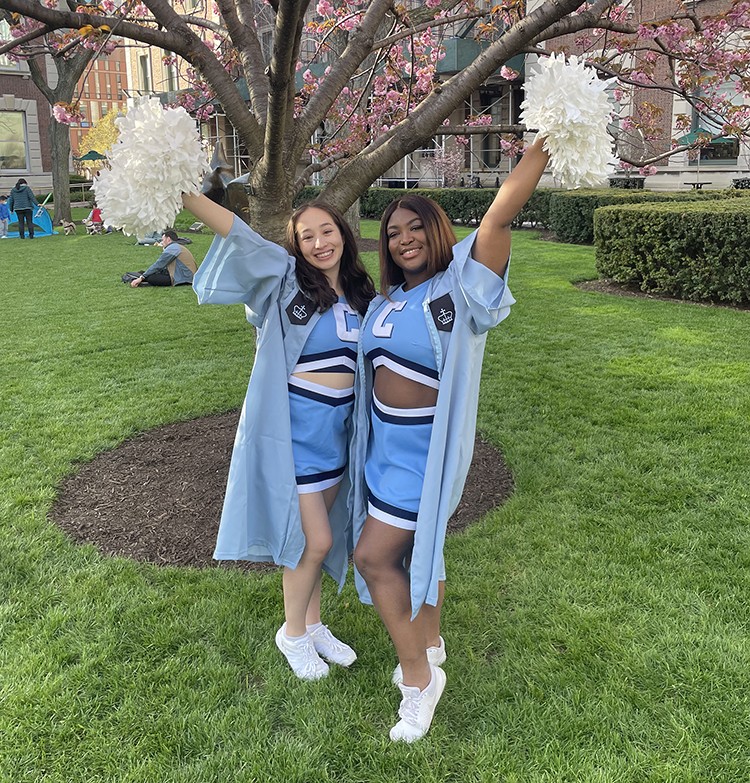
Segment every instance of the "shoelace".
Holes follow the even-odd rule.
[[[323,626],[311,634],[311,636],[319,645],[339,652],[343,652],[346,646],[331,633],[327,626]]]
[[[307,660],[303,668],[303,673],[307,675],[317,673],[320,668],[319,657],[313,645],[312,640],[308,640],[301,651]]]
[[[407,694],[409,695],[404,695],[399,708],[399,716],[408,723],[414,725],[418,725],[418,718],[420,703],[420,695],[416,694]]]
[[[323,627],[325,628],[315,635],[318,641],[318,642],[328,646],[330,648],[337,651],[342,652],[344,651],[344,644],[334,637],[327,627]]]

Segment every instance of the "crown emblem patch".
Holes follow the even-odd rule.
[[[452,331],[455,318],[455,306],[449,294],[445,295],[429,303],[430,310],[437,329],[448,332]]]
[[[305,298],[301,291],[298,291],[292,300],[286,308],[286,312],[292,325],[304,325],[309,322],[313,314],[313,308],[309,300]]]

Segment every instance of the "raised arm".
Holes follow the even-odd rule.
[[[532,146],[527,149],[519,163],[504,181],[491,205],[485,214],[478,230],[472,253],[472,257],[499,275],[503,275],[509,259],[511,243],[511,224],[528,200],[536,187],[548,162],[548,155],[543,149],[543,138],[538,137]]]
[[[183,206],[194,215],[197,219],[205,224],[218,235],[225,237],[230,233],[234,219],[234,213],[201,194],[197,195],[182,194]]]

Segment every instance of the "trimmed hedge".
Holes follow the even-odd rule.
[[[316,199],[320,194],[323,188],[319,186],[305,186],[300,192],[294,200],[293,205],[295,209],[302,204]]]
[[[741,192],[728,190],[677,192],[633,191],[613,188],[553,192],[548,209],[549,226],[555,233],[560,241],[575,244],[592,244],[594,240],[594,211],[600,207],[633,203],[656,202],[700,202],[741,196]]]
[[[720,301],[739,305],[750,303],[750,244],[746,241],[750,233],[750,199],[708,200],[678,203],[613,206],[597,209],[595,216],[596,267],[600,275],[620,283],[637,285],[643,291],[696,301]]]
[[[399,189],[370,187],[360,200],[360,213],[362,217],[379,220],[388,205],[395,199],[408,195],[420,195],[432,199],[442,207],[452,222],[468,225],[478,224],[491,204],[497,192],[495,188],[461,188]],[[537,189],[514,222],[515,227],[519,227],[525,223],[547,227],[549,223],[548,214],[550,195],[558,191],[551,189]]]

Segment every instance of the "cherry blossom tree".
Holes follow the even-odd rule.
[[[487,116],[447,126],[443,123],[494,73],[512,82],[518,75],[506,65],[517,54],[541,55],[550,50],[583,53],[592,66],[613,80],[613,97],[621,108],[615,134],[640,142],[619,145],[624,161],[649,173],[667,156],[683,149],[672,137],[691,125],[688,111],[674,129],[657,96],[678,95],[710,121],[715,136],[746,137],[750,128],[750,57],[743,40],[750,26],[750,0],[708,0],[713,15],[677,0],[641,0],[638,4],[601,0],[583,4],[578,0],[500,0],[495,4],[471,0],[427,0],[402,4],[387,0],[239,0],[216,0],[212,7],[186,10],[165,0],[128,1],[116,7],[112,0],[102,0],[98,6],[21,0],[0,0],[0,8],[38,25],[37,37],[62,32],[83,35],[83,42],[116,35],[170,51],[187,63],[195,89],[185,95],[189,108],[200,117],[211,111],[214,96],[246,147],[253,167],[248,180],[250,221],[270,237],[279,238],[294,197],[317,171],[325,174],[324,198],[345,210],[378,176],[437,134],[501,133],[504,152],[514,154],[522,127],[489,125]],[[447,38],[461,34],[481,40],[481,51],[472,62],[448,77],[437,70]],[[247,87],[249,102],[240,90],[240,78]]]
[[[77,117],[71,106],[74,102],[77,83],[97,53],[98,47],[92,46],[89,37],[98,38],[104,34],[93,29],[56,33],[49,31],[42,23],[32,18],[12,14],[8,16],[12,38],[10,45],[14,44],[7,54],[10,59],[23,60],[27,63],[31,79],[53,108],[53,115],[57,121],[50,123],[50,132],[54,209],[54,222],[71,219],[69,166],[71,149],[68,123]],[[48,69],[50,62],[55,71],[52,75]]]

